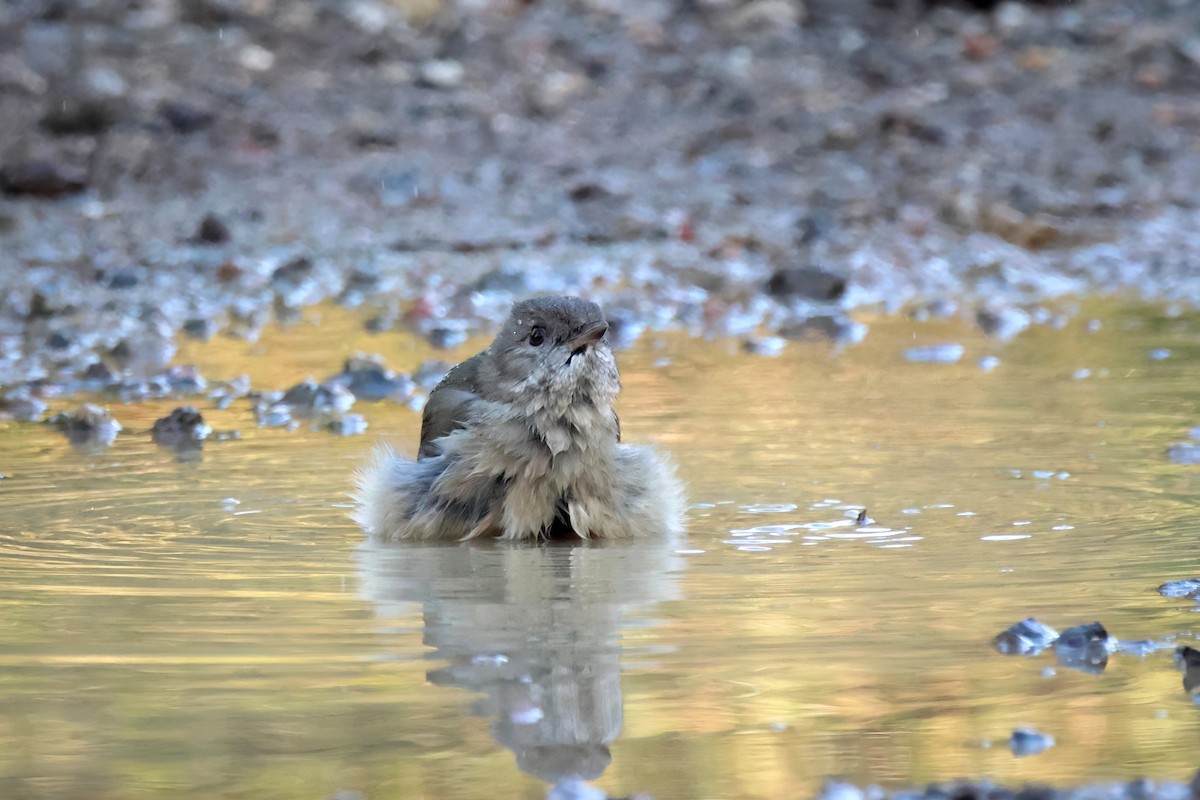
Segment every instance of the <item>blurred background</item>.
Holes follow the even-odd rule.
[[[0,285],[5,293],[1,382],[83,368],[128,338],[233,330],[253,337],[267,320],[328,297],[372,305],[375,330],[406,327],[444,346],[498,317],[513,294],[558,291],[590,294],[631,323],[680,326],[715,335],[862,336],[840,313],[865,303],[927,315],[959,315],[1004,338],[1049,317],[1037,304],[1064,293],[1125,291],[1172,300],[1200,298],[1196,209],[1200,204],[1200,6],[1179,0],[1091,0],[1087,2],[920,2],[912,0],[578,0],[572,2],[415,0],[11,0],[0,8]]]

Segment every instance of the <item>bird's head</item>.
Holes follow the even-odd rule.
[[[497,395],[494,399],[511,402],[523,398],[541,406],[562,406],[575,402],[590,402],[598,406],[610,406],[619,389],[619,378],[614,357],[606,339],[608,324],[597,304],[574,297],[544,297],[518,302],[489,349],[489,358],[493,380],[489,382]]]

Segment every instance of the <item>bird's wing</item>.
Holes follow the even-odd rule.
[[[475,386],[479,355],[454,367],[432,391],[424,408],[418,459],[436,455],[441,451],[434,441],[467,424],[470,403],[479,397]]]

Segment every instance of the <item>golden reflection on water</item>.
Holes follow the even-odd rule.
[[[650,336],[621,358],[625,390],[619,406],[627,439],[654,442],[674,456],[696,508],[685,540],[607,547],[381,547],[365,542],[346,516],[352,472],[381,438],[411,454],[420,416],[393,404],[359,404],[372,427],[364,438],[256,428],[245,400],[204,414],[217,430],[240,429],[242,440],[206,444],[201,461],[185,462],[149,443],[148,429],[174,402],[111,406],[127,430],[105,454],[78,455],[59,434],[37,425],[0,424],[0,797],[314,797],[351,789],[369,797],[539,797],[562,769],[577,769],[616,796],[642,790],[658,798],[779,798],[809,793],[826,774],[896,785],[966,776],[1065,783],[1140,775],[1182,779],[1192,772],[1200,719],[1166,650],[1143,659],[1118,653],[1099,677],[992,652],[990,637],[1029,614],[1060,629],[1099,618],[1120,639],[1192,638],[1198,618],[1189,602],[1158,597],[1153,588],[1168,579],[1200,576],[1195,507],[1200,470],[1167,462],[1162,452],[1199,421],[1196,388],[1200,322],[1099,302],[1088,309],[1106,325],[1088,334],[1081,315],[1061,332],[1038,327],[1001,347],[956,324],[876,320],[864,344],[836,355],[821,344],[791,344],[777,360],[739,354],[728,343]],[[268,329],[259,341],[183,342],[180,358],[215,379],[245,372],[263,389],[331,375],[354,349],[381,353],[402,372],[435,355],[403,335],[369,336],[355,313],[323,306],[319,323]],[[903,348],[941,341],[962,341],[968,356],[958,365],[907,364]],[[1022,723],[1054,735],[1058,745],[1040,755],[1016,760],[1003,741]],[[850,522],[863,505],[875,522],[864,536]],[[990,352],[1004,363],[985,373],[973,361]],[[446,357],[470,355],[479,340]]]

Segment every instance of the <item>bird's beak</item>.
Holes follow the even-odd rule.
[[[596,345],[605,335],[609,327],[608,323],[604,321],[598,321],[586,325],[569,340],[568,346],[572,354],[580,353],[588,347]]]

